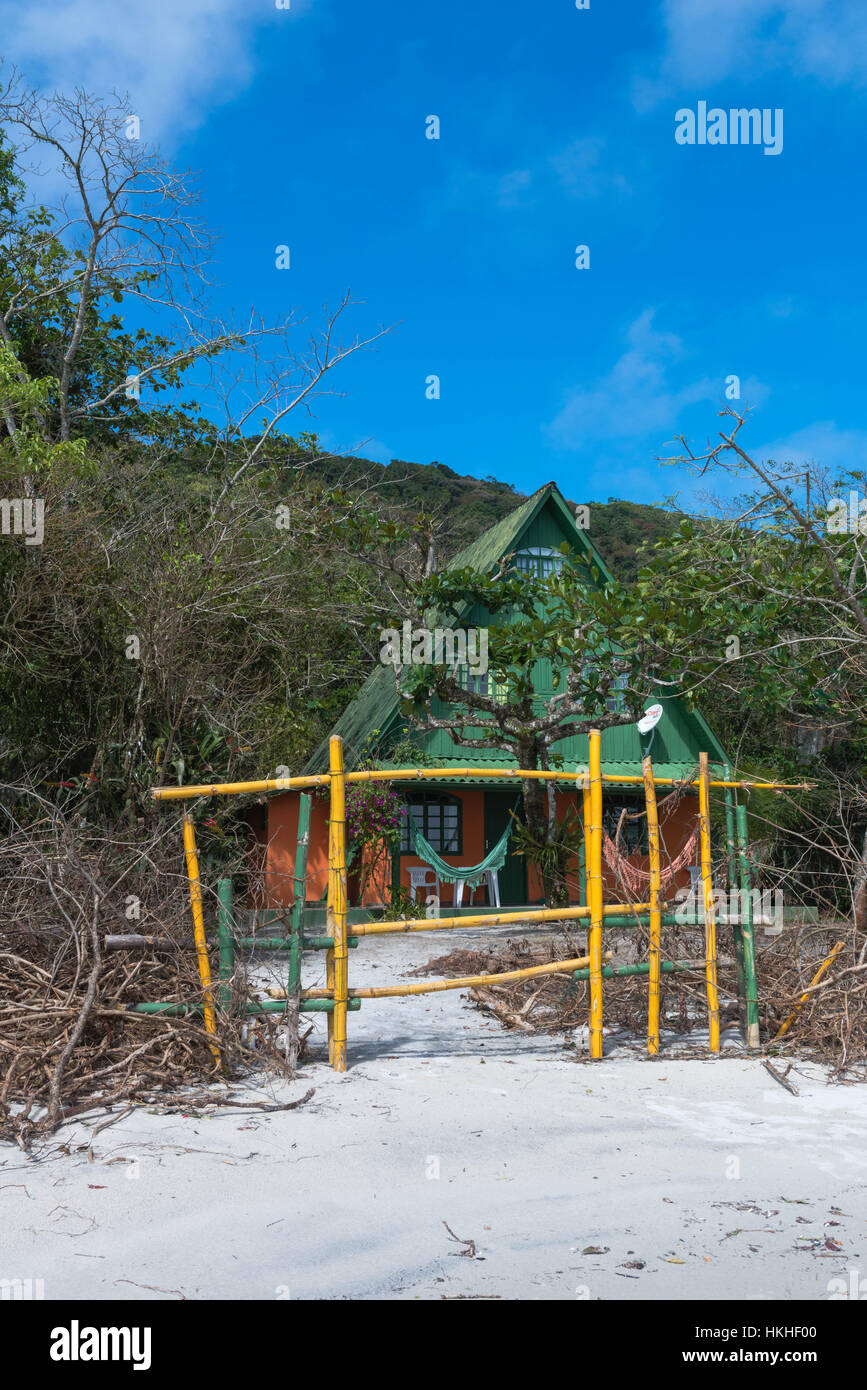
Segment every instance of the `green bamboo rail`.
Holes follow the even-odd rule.
[[[290,993],[297,994],[300,987],[300,957],[302,948],[323,949],[332,954],[336,941],[332,935],[303,938],[301,934],[305,896],[307,849],[310,819],[310,796],[300,798],[298,840],[294,881],[294,897],[289,936],[279,937],[240,936],[237,932],[232,879],[224,876],[217,883],[217,939],[220,983],[217,993],[217,1000],[222,1011],[250,1015],[286,1012],[286,1004],[274,1002],[250,1003],[232,1008],[230,979],[234,976],[236,950],[287,950],[290,956],[289,977]],[[196,949],[201,971],[206,971],[209,982],[207,946],[204,930],[192,818],[184,816],[184,835],[193,904]],[[203,1014],[209,1032],[216,1032],[213,1009],[207,992],[203,1005],[145,1002],[132,1006],[130,1011],[144,1015],[179,1017]],[[329,1014],[329,1026],[335,1009],[335,1000],[309,999],[299,1002],[299,1012],[323,1012]],[[345,947],[358,946],[358,938],[345,940]],[[347,1006],[356,1011],[361,1005],[357,1001]]]
[[[706,991],[708,1016],[709,1048],[712,1054],[718,1054],[720,1050],[720,1025],[717,972],[716,924],[712,867],[710,832],[709,766],[707,752],[701,751],[700,756],[700,829],[701,867],[705,912]]]
[[[194,940],[187,942],[156,935],[131,934],[127,935],[109,934],[104,938],[104,946],[110,950],[145,948],[159,948],[169,950],[197,950]],[[291,935],[268,937],[254,935],[241,937],[227,929],[224,946],[228,965],[233,962],[228,950],[233,948],[248,950],[262,949],[289,952],[293,943]],[[316,950],[333,950],[334,940],[332,936],[302,936],[301,943],[303,949]],[[217,937],[206,937],[206,945],[221,947],[219,930]],[[357,947],[359,942],[357,937],[347,938],[347,946]],[[232,970],[227,967],[225,979],[231,975]]]
[[[652,961],[616,966],[604,966],[601,973],[604,978],[608,979],[637,976],[650,975]],[[704,961],[695,962],[685,961],[660,961],[659,968],[662,973],[672,973],[676,971],[704,971],[705,965]],[[574,979],[581,981],[589,980],[592,972],[587,967],[574,971]]]
[[[735,822],[735,797],[732,789],[726,788],[725,794],[726,846],[727,882],[730,893],[737,890],[737,856]],[[740,922],[732,922],[732,929],[737,969],[739,1010],[742,1035],[746,1039],[747,1028],[746,1005],[746,980],[744,959],[743,936]],[[724,768],[724,775],[729,778],[732,773],[727,763]]]
[[[227,982],[233,977],[235,965],[234,957],[235,949],[234,933],[235,929],[233,903],[233,887],[231,878],[223,877],[217,883],[217,913],[220,987],[218,993],[218,999],[223,1010],[230,1008],[231,987]]]
[[[745,806],[738,804],[736,808],[736,832],[740,877],[741,901],[740,922],[743,948],[746,1004],[746,1043],[749,1048],[759,1048],[760,1038],[753,919],[753,908],[748,850],[747,813]]]
[[[299,812],[293,884],[293,901],[291,919],[291,946],[287,989],[290,994],[300,989],[303,915],[306,896],[306,879],[312,800],[311,793],[302,793],[299,798]],[[325,949],[333,949],[333,944]]]
[[[246,936],[233,938],[236,948],[244,950],[265,950],[282,951],[291,953],[293,949],[294,937],[290,935],[275,937]],[[314,937],[302,937],[300,944],[303,950],[334,950],[334,936],[316,936]],[[356,948],[359,944],[359,937],[347,938],[347,946]]]

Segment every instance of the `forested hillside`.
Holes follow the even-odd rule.
[[[375,490],[378,497],[398,513],[409,517],[420,511],[430,512],[442,525],[439,553],[447,559],[524,501],[524,493],[490,475],[483,478],[462,475],[441,462],[422,464],[396,459],[385,465],[361,458],[328,456],[315,459],[309,466],[310,473],[329,486],[340,485],[351,491]],[[591,506],[589,531],[594,543],[613,573],[620,579],[631,580],[637,572],[640,547],[674,533],[683,514],[650,505],[610,498],[606,503],[594,502]],[[574,503],[585,501],[580,497],[569,499]]]

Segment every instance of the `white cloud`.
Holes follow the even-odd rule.
[[[867,83],[867,7],[862,0],[664,0],[662,10],[665,44],[661,60],[654,55],[652,75],[637,75],[633,84],[633,99],[638,109],[646,109],[673,92],[695,91],[733,77],[740,82],[783,70],[833,85]]]
[[[703,377],[676,387],[670,380],[672,368],[686,353],[682,341],[676,334],[659,331],[653,327],[654,310],[646,308],[627,330],[627,348],[605,375],[569,391],[561,410],[544,429],[551,441],[560,447],[577,448],[591,442],[634,439],[649,435],[660,436],[660,444],[677,430],[680,415],[685,408],[703,401],[718,401],[724,393],[724,379]]]
[[[791,296],[785,296],[778,299],[771,299],[766,302],[766,308],[769,315],[774,318],[787,319],[800,312],[800,304]]]
[[[825,467],[832,471],[863,468],[867,452],[867,430],[840,428],[832,419],[812,423],[788,435],[752,448],[745,446],[751,456],[760,460],[772,459],[778,464],[808,465],[814,463],[820,468]]]
[[[4,58],[20,67],[29,83],[47,90],[83,87],[103,97],[113,90],[129,92],[135,113],[141,117],[143,138],[171,142],[176,133],[201,125],[213,105],[234,98],[251,80],[253,68],[250,52],[257,24],[288,25],[307,8],[310,0],[292,0],[291,11],[278,11],[272,2],[251,6],[248,0],[148,0],[147,4],[130,5],[121,0],[66,0],[60,5],[22,5],[20,0],[0,0],[0,28]]]
[[[590,136],[575,140],[558,153],[550,158],[549,162],[561,187],[570,194],[586,197],[596,197],[603,193],[615,190],[623,192],[629,192],[627,181],[623,176],[600,163],[607,143],[599,137]]]
[[[358,456],[384,464],[389,464],[396,455],[391,446],[376,438],[368,438],[352,448],[353,456]]]
[[[611,167],[605,140],[594,135],[576,139],[553,155],[538,160],[532,165],[494,172],[481,169],[456,158],[450,166],[447,185],[436,192],[436,214],[440,215],[447,210],[458,211],[463,218],[470,202],[489,209],[493,207],[509,210],[523,210],[544,198],[565,194],[577,198],[596,198],[607,194],[632,192],[624,176]]]
[[[528,192],[532,181],[532,171],[525,169],[516,169],[500,177],[497,182],[497,201],[499,206],[506,208],[518,207],[523,205],[522,195]]]

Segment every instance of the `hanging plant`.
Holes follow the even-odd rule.
[[[366,889],[376,872],[399,844],[407,808],[389,784],[376,782],[353,784],[347,791],[346,808],[347,862],[352,871],[352,898],[357,902],[361,902]]]

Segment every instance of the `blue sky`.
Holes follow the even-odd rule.
[[[374,350],[350,358],[332,384],[344,394],[318,400],[315,420],[297,417],[296,428],[317,428],[328,446],[380,459],[440,460],[461,473],[491,474],[527,491],[552,477],[575,500],[692,498],[696,484],[655,461],[675,434],[714,439],[727,375],[738,374],[743,401],[757,407],[746,438],[757,454],[864,467],[865,122],[867,99],[867,9],[862,0],[662,0],[594,0],[582,11],[570,0],[444,0],[423,7],[393,0],[292,0],[288,11],[267,0],[150,0],[147,6],[119,6],[115,0],[64,0],[52,7],[0,0],[1,48],[38,84],[129,90],[145,136],[155,136],[178,162],[200,170],[206,217],[223,235],[216,268],[216,307],[278,315],[295,306],[315,323],[351,286],[355,332],[396,325]],[[674,112],[704,100],[710,107],[783,109],[783,150],[770,157],[757,145],[678,145]],[[275,247],[291,247],[291,269],[275,269]],[[574,267],[578,244],[590,246],[590,269]],[[440,140],[424,138],[429,115],[440,117]],[[440,377],[440,400],[425,399],[429,375]]]

